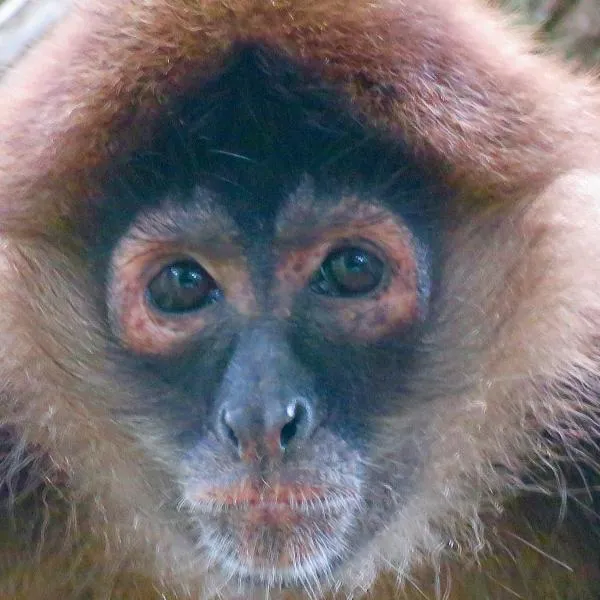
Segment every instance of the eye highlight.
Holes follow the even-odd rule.
[[[172,314],[180,314],[195,311],[215,302],[222,296],[222,292],[212,277],[194,260],[188,259],[172,263],[164,267],[149,283],[146,290],[146,297],[151,306],[163,313]]]
[[[384,276],[385,270],[385,264],[370,251],[357,247],[345,247],[332,252],[328,255],[310,281],[310,289],[319,294],[335,297],[358,297],[369,293],[379,286]]]

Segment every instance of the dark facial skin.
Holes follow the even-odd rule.
[[[385,525],[389,508],[410,492],[422,459],[416,434],[407,435],[389,455],[389,466],[370,462],[378,428],[387,415],[410,409],[402,400],[430,308],[435,277],[435,218],[430,207],[442,191],[427,174],[416,168],[404,150],[363,129],[323,90],[314,88],[286,64],[249,50],[240,54],[216,81],[204,85],[201,92],[171,108],[149,148],[134,154],[107,175],[107,192],[93,212],[98,229],[84,232],[90,242],[90,267],[104,274],[101,308],[115,355],[116,375],[140,399],[119,418],[145,422],[150,448],[161,438],[161,456],[173,478],[172,504],[192,545],[229,577],[259,585],[297,586],[326,577]]]

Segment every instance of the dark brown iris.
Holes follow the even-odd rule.
[[[216,301],[220,297],[221,292],[213,278],[196,262],[190,259],[172,263],[165,267],[152,279],[147,288],[147,297],[151,305],[162,312],[172,314],[192,312]]]
[[[383,262],[371,252],[358,247],[347,247],[335,251],[329,254],[311,280],[310,287],[313,291],[324,295],[338,297],[355,297],[365,295],[376,289],[380,284],[384,276],[385,266]]]

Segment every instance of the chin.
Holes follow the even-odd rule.
[[[321,482],[311,484],[288,482],[282,477],[247,477],[233,485],[221,487],[198,485],[186,489],[184,505],[194,524],[200,551],[228,582],[244,588],[265,588],[270,589],[307,588],[333,583],[338,567],[354,553],[350,542],[355,536],[355,530],[365,506],[361,487]]]

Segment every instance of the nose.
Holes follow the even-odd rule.
[[[311,434],[314,417],[310,402],[301,395],[285,401],[274,403],[255,403],[241,404],[236,402],[228,403],[221,407],[218,418],[217,432],[223,443],[231,449],[245,462],[254,462],[266,459],[280,459],[293,445],[298,445]]]

